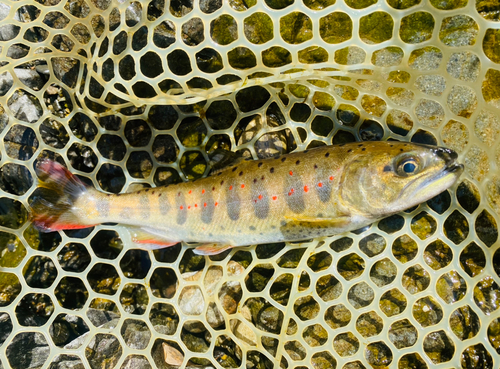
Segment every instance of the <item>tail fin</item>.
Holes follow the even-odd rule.
[[[75,201],[89,190],[84,183],[60,164],[54,161],[48,160],[42,160],[37,167],[37,173],[40,178],[40,187],[49,191],[43,191],[41,196],[36,198],[31,205],[33,211],[31,218],[34,225],[42,232],[49,232],[57,230],[86,228],[92,226],[82,222],[77,215],[73,213]]]

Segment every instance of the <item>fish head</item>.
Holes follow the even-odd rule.
[[[357,148],[352,151],[352,158],[346,158],[340,192],[341,202],[350,211],[369,218],[379,218],[405,210],[426,201],[442,192],[454,184],[463,171],[463,165],[457,162],[458,154],[452,150],[442,147],[409,143],[395,142],[371,142],[363,144],[364,150]]]

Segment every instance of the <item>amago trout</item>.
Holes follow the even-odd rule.
[[[195,251],[200,254],[215,254],[235,246],[286,241],[296,241],[337,234],[356,229],[430,199],[452,185],[463,171],[463,165],[456,163],[457,153],[445,148],[398,142],[360,142],[334,146],[327,146],[263,160],[245,161],[200,180],[124,194],[106,194],[86,186],[60,164],[50,161],[42,161],[38,167],[38,174],[42,179],[41,186],[56,191],[59,198],[39,198],[32,203],[34,224],[44,231],[83,228],[106,222],[120,223],[128,226],[134,242],[150,248],[170,246],[182,241],[201,243]]]

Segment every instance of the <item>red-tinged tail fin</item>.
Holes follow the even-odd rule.
[[[35,198],[31,205],[32,210],[31,219],[35,226],[42,232],[49,232],[57,230],[86,228],[92,226],[81,221],[77,215],[72,212],[76,199],[85,194],[88,190],[84,183],[60,164],[54,161],[48,160],[42,160],[37,167],[37,174],[40,179],[39,186],[49,191],[43,191],[41,196]]]

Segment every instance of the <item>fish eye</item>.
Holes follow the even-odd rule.
[[[401,176],[409,176],[417,173],[419,169],[419,163],[417,159],[413,157],[406,157],[398,163],[397,168],[397,173]]]

